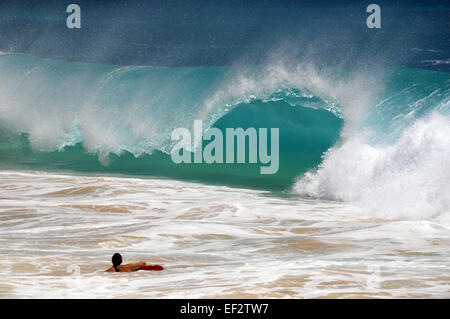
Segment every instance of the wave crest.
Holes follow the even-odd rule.
[[[337,200],[349,201],[357,203],[364,209],[368,209],[377,216],[385,218],[427,218],[450,213],[450,194],[447,189],[450,182],[450,117],[435,112],[429,116],[419,119],[412,125],[404,130],[396,143],[387,146],[373,145],[367,135],[354,136],[333,147],[324,154],[324,158],[318,169],[308,172],[298,180],[293,189],[295,193],[308,196]]]

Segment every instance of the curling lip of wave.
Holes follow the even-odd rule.
[[[105,164],[111,154],[121,155],[125,150],[137,156],[159,150],[168,154],[171,147],[170,134],[175,127],[191,127],[194,120],[201,118],[207,127],[216,123],[237,106],[259,107],[257,102],[268,103],[284,102],[293,106],[304,106],[310,109],[323,109],[345,120],[340,142],[323,156],[323,162],[316,171],[312,171],[301,177],[294,187],[294,191],[303,195],[361,202],[370,204],[379,201],[393,203],[385,209],[394,211],[391,215],[403,216],[414,210],[413,205],[421,205],[415,212],[419,216],[432,216],[448,209],[448,199],[444,193],[436,190],[449,184],[448,175],[438,170],[448,163],[448,150],[445,138],[449,136],[446,118],[449,113],[450,80],[448,74],[407,68],[391,68],[383,82],[384,87],[380,88],[377,76],[371,76],[368,71],[342,73],[326,70],[318,70],[306,64],[291,68],[278,64],[270,64],[264,69],[241,69],[216,67],[119,67],[47,60],[20,54],[5,54],[0,56],[0,80],[4,84],[0,89],[0,123],[12,132],[28,132],[30,145],[36,150],[51,151],[82,143],[84,150],[97,156]],[[428,166],[422,167],[419,162],[411,162],[410,158],[417,158],[426,163],[435,163],[435,170]],[[322,131],[305,131],[304,138],[310,139],[312,135]],[[432,153],[424,151],[428,144],[436,147]],[[307,163],[321,163],[320,155]],[[278,112],[259,116],[277,118]],[[441,113],[427,117],[434,109]],[[386,136],[386,132],[395,132],[398,136]],[[363,133],[368,130],[372,132],[370,138]],[[423,192],[417,185],[425,186]],[[411,148],[418,142],[420,147]]]
[[[173,129],[179,127],[191,128],[194,121],[200,119],[209,127],[235,107],[256,100],[268,102],[281,100],[289,104],[327,110],[340,117],[340,111],[337,102],[339,95],[333,84],[322,78],[313,69],[299,69],[290,73],[281,67],[245,72],[231,68],[219,67],[149,67],[129,66],[121,67],[49,60],[22,54],[5,54],[0,57],[0,80],[4,84],[0,89],[0,123],[12,132],[27,133],[31,147],[38,151],[51,151],[80,143],[89,152],[98,155],[101,162],[107,164],[109,154],[121,155],[124,150],[138,156],[158,150],[169,154],[173,143],[170,138]]]

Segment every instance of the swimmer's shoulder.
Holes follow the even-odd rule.
[[[132,272],[132,271],[128,265],[120,265],[118,266],[119,272]],[[117,271],[113,268],[115,267],[111,267],[109,268],[104,272],[115,272]]]

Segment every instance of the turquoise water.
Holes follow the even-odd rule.
[[[367,4],[360,1],[232,1],[210,0],[124,1],[78,0],[82,13],[82,29],[68,29],[65,1],[1,1],[0,9],[0,82],[0,298],[438,298],[449,298],[450,236],[450,51],[449,4],[441,0],[380,1],[382,29],[366,28]],[[185,128],[192,132],[198,120],[202,120],[205,136],[211,128],[272,128],[279,129],[279,170],[274,175],[260,175],[263,164],[175,164],[169,156],[176,142],[170,139],[175,128]],[[121,252],[125,263],[142,260],[165,266],[163,272],[105,273],[115,252]],[[199,151],[201,134],[196,135],[189,151]]]
[[[289,65],[268,65],[248,68],[238,67],[162,67],[118,66],[68,62],[38,58],[22,54],[0,54],[0,163],[1,167],[40,170],[69,170],[82,172],[153,176],[273,190],[286,190],[295,183],[297,178],[322,163],[324,153],[334,145],[342,144],[346,136],[370,132],[370,144],[394,144],[405,128],[434,111],[444,115],[449,115],[450,77],[448,73],[398,67],[375,70],[321,69],[307,64]],[[226,128],[280,128],[280,170],[274,175],[260,175],[260,164],[174,164],[169,155],[174,142],[170,139],[171,132],[178,127],[192,128],[194,120],[202,119],[205,127],[217,127],[224,132]]]

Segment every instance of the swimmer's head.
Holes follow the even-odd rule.
[[[114,267],[115,267],[119,266],[122,262],[122,257],[119,253],[115,253],[112,257],[112,262]]]

